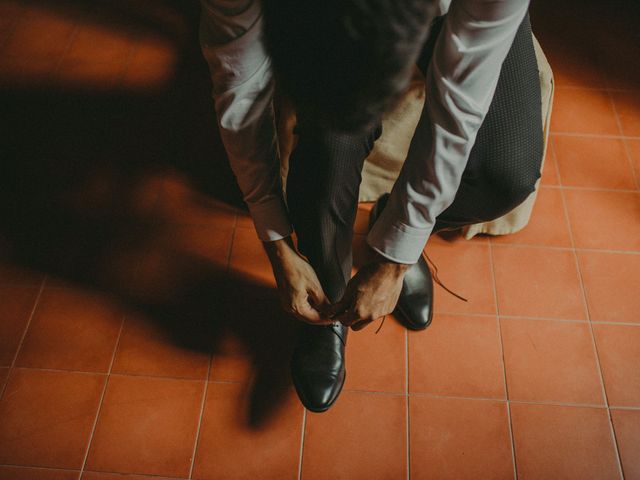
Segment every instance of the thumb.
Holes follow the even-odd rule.
[[[308,289],[308,294],[313,303],[312,304],[313,306],[323,313],[326,313],[328,309],[331,305],[321,286],[313,286]]]

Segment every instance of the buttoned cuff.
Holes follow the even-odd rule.
[[[420,229],[398,222],[386,223],[382,214],[367,236],[367,244],[377,252],[384,257],[394,262],[405,264],[413,264],[417,262],[421,255],[432,229]]]
[[[291,226],[283,199],[275,197],[258,204],[248,205],[249,209],[258,237],[263,241],[273,241],[281,239],[291,235],[293,231]]]

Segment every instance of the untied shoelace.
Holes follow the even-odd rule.
[[[423,250],[422,256],[425,260],[430,268],[431,273],[433,281],[442,287],[446,291],[453,296],[464,302],[469,302],[466,298],[456,293],[447,287],[440,279],[438,275],[438,267]],[[380,324],[375,333],[376,334],[380,331],[383,325],[387,315],[383,316]]]

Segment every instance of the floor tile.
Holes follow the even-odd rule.
[[[110,365],[121,325],[122,315],[119,307],[107,299],[86,291],[62,288],[45,288],[40,299],[16,362],[18,366],[102,372],[107,372]]]
[[[640,255],[579,251],[578,255],[591,321],[602,321],[640,323],[640,294]]]
[[[491,314],[495,313],[495,300],[491,278],[491,271],[489,249],[487,245],[470,243],[465,241],[448,242],[434,235],[429,241],[425,251],[438,268],[438,275],[441,281],[450,289],[468,300],[468,302],[464,302],[448,293],[438,285],[434,283],[434,311],[442,313],[480,313]]]
[[[188,475],[200,416],[204,382],[139,377],[111,376],[107,389],[89,454],[86,469],[95,471],[135,473],[183,477]]]
[[[216,226],[183,225],[181,226],[176,226],[170,230],[173,237],[173,248],[184,255],[191,258],[195,258],[197,262],[207,265],[208,268],[217,270],[221,272],[225,272],[228,264],[233,236],[233,228]]]
[[[79,473],[78,471],[66,470],[57,470],[41,468],[5,466],[0,466],[0,480],[77,480]]]
[[[1,45],[5,43],[12,32],[14,27],[24,14],[24,6],[15,0],[5,0],[0,3],[0,39]]]
[[[556,135],[553,139],[561,178],[563,186],[585,187],[615,189],[632,189],[636,187],[632,170],[628,160],[623,139],[563,136]]]
[[[75,23],[68,17],[45,8],[32,8],[26,11],[21,22],[18,23],[11,37],[3,50],[3,55],[10,57],[19,57],[31,59],[38,58],[59,58],[64,52],[75,29]]]
[[[131,41],[128,34],[124,30],[90,23],[83,23],[78,29],[65,55],[64,61],[71,60],[83,60],[98,63],[117,63],[125,59],[129,53],[131,46]]]
[[[252,355],[247,346],[238,336],[230,332],[224,332],[215,346],[212,361],[209,379],[214,381],[233,382],[248,382],[252,379],[254,368]]]
[[[256,284],[261,286],[276,287],[275,281],[269,260],[257,235],[254,229],[246,228],[238,228],[236,230],[231,252],[230,263],[230,274],[250,284]]]
[[[309,480],[327,479],[338,480],[398,479],[406,477],[407,460],[406,429],[406,398],[402,396],[348,392],[343,392],[334,406],[327,412],[320,414],[308,414],[307,419],[302,468],[302,478]]]
[[[504,479],[513,478],[514,469],[513,465],[506,403],[497,401],[446,399],[412,396],[410,400],[410,446],[411,478],[416,480],[425,479],[451,480],[468,479]]]
[[[500,314],[505,315],[560,318],[581,320],[585,318],[584,306],[578,274],[573,253],[569,251],[532,247],[519,247],[495,246],[493,250],[497,295]]]
[[[359,203],[356,218],[354,224],[354,233],[359,234],[368,234],[369,228],[369,217],[371,209],[375,203],[372,202],[368,202],[364,203]]]
[[[39,88],[50,87],[52,83],[52,78],[57,65],[58,61],[55,57],[31,59],[26,59],[18,57],[0,57],[0,86],[10,89],[18,87],[24,89],[25,87],[34,88]]]
[[[552,138],[551,135],[548,139],[548,143],[543,167],[540,181],[540,185],[547,186],[554,186],[559,185],[559,182],[557,170],[557,162],[554,149],[552,145]]]
[[[640,48],[636,42],[626,42],[621,39],[628,38],[632,31],[636,28],[632,26],[619,29],[616,36],[610,35],[606,35],[607,45],[600,47],[604,54],[601,56],[600,61],[606,74],[608,87],[615,89],[637,89],[640,84],[640,52]],[[627,16],[626,20],[633,24],[637,24],[637,15],[628,15],[629,11],[627,8],[620,8],[619,13]],[[620,22],[616,21],[615,24],[618,28]]]
[[[116,474],[112,473],[90,472],[85,471],[82,476],[80,480],[175,480],[175,477],[170,477],[150,476],[134,474]]]
[[[640,456],[637,455],[640,444],[640,410],[617,410],[613,409],[611,412],[616,438],[620,454],[623,472],[626,480],[640,479]]]
[[[96,62],[89,60],[65,59],[61,63],[55,74],[55,83],[68,88],[96,91],[106,91],[115,90],[118,86],[126,67],[125,59],[117,63],[110,63]]]
[[[147,318],[140,315],[126,317],[112,369],[113,373],[123,373],[158,376],[198,379],[206,379],[208,373],[211,345],[211,333],[204,322],[192,322],[187,319],[164,320]],[[188,328],[188,340],[194,342],[193,346],[183,344],[181,340],[185,334],[181,331],[179,339],[175,334],[181,322],[183,328]]]
[[[511,417],[515,446],[518,480],[541,479],[557,479],[562,478],[588,480],[619,479],[616,454],[606,409],[541,405],[515,404],[511,403]]]
[[[176,65],[178,61],[177,47],[165,39],[146,38],[144,39],[138,39],[134,44],[132,55],[123,79],[123,84],[125,88],[132,89],[142,89],[149,90],[166,88],[176,72]]]
[[[640,364],[640,327],[634,326],[626,326],[597,324],[593,327],[608,400],[611,406],[629,406],[640,407]]]
[[[0,367],[0,392],[2,392],[2,390],[8,377],[10,369],[9,367]]]
[[[502,319],[501,323],[509,399],[514,400],[604,405],[604,401],[597,363],[589,327],[586,323],[562,322],[539,320],[516,320]]]
[[[618,91],[612,93],[615,105],[621,125],[623,134],[627,136],[640,136],[640,89],[635,90],[625,91]]]
[[[292,390],[287,390],[277,404],[277,408],[258,424],[254,424],[248,411],[251,407],[250,402],[254,400],[243,385],[233,384],[211,383],[209,386],[194,468],[193,478],[198,480],[221,479],[227,480],[256,479],[296,479],[298,475],[303,414],[303,409]]]
[[[602,88],[606,86],[606,78],[598,63],[594,52],[586,49],[576,49],[574,44],[565,42],[552,45],[544,50],[553,71],[554,80],[557,87],[579,87]]]
[[[564,190],[563,193],[566,200],[571,228],[573,233],[576,248],[585,248],[636,251],[640,250],[640,204],[640,193],[628,192],[596,191]]]
[[[574,88],[557,88],[554,95],[553,115],[551,117],[551,132],[620,135],[615,113],[608,94],[605,90]]]
[[[521,244],[562,247],[572,247],[568,224],[563,207],[561,193],[558,188],[546,188],[542,187],[538,191],[536,200],[529,223],[521,230],[513,234],[492,237],[491,241],[496,244]]]
[[[241,212],[237,209],[196,191],[182,175],[175,174],[165,176],[159,179],[161,193],[158,198],[156,208],[157,214],[162,221],[171,224],[190,225],[208,227],[217,227],[221,229],[231,228],[235,226],[237,214]]]
[[[16,353],[32,312],[38,293],[38,288],[8,287],[0,287],[0,305],[2,305],[2,311],[0,314],[0,366],[10,366]]]
[[[344,389],[399,393],[405,393],[406,377],[406,343],[405,334],[406,330],[393,316],[389,315],[380,329],[380,320],[379,320],[360,331],[350,331],[348,339],[346,354],[347,362],[346,366],[347,374]]]
[[[0,463],[15,465],[38,466],[68,469],[79,469],[82,464],[102,393],[105,379],[102,375],[44,371],[25,369],[14,369],[0,403]]]
[[[35,270],[31,270],[23,266],[4,261],[0,261],[0,285],[4,286],[21,287],[35,287],[39,288],[44,278],[44,274]]]
[[[634,170],[637,188],[640,189],[640,140],[625,140]]]
[[[421,392],[439,395],[490,398],[505,398],[505,393],[502,357],[497,319],[493,317],[471,317],[447,315],[436,315],[431,325],[423,332],[409,332],[409,388],[411,393]]]

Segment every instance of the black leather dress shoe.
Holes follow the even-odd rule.
[[[433,309],[433,281],[430,268],[422,255],[416,264],[409,268],[405,274],[402,288],[396,308],[396,312],[399,319],[406,327],[412,330],[422,330],[428,327],[432,321]],[[371,228],[383,209],[387,202],[389,194],[384,194],[377,201],[370,212],[369,223],[370,228]]]
[[[345,348],[348,328],[341,324],[336,324],[328,326],[317,326],[305,324],[302,328],[292,356],[291,371],[293,382],[302,404],[309,410],[313,412],[323,412],[329,409],[337,399],[343,387],[346,375],[345,368]]]

